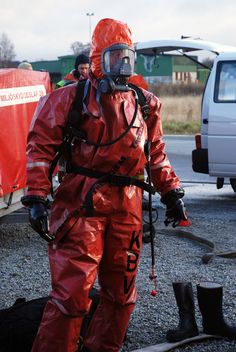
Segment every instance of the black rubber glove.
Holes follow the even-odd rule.
[[[52,241],[55,237],[49,234],[49,226],[47,206],[47,200],[41,197],[35,196],[26,196],[21,198],[21,203],[29,208],[29,220],[32,227],[42,238],[48,242]]]
[[[181,199],[184,195],[184,190],[182,188],[176,189],[172,190],[166,194],[161,198],[161,202],[165,204],[167,208],[165,216],[166,216],[164,223],[167,227],[170,223],[174,228],[180,224],[181,220],[185,220],[189,219],[187,218],[186,209],[183,200]]]

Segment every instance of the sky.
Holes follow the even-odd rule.
[[[73,42],[79,41],[85,44],[90,41],[90,32],[102,18],[113,18],[127,23],[132,31],[134,42],[162,39],[179,39],[182,35],[189,36],[228,45],[236,45],[236,23],[235,19],[236,13],[236,0],[230,0],[118,0],[89,0],[85,1],[79,0],[0,0],[0,34],[5,33],[13,44],[16,55],[15,59],[20,61],[25,60],[31,61],[44,60],[56,60],[58,56],[74,54],[70,47]]]

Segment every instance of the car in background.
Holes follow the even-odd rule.
[[[176,51],[192,60],[193,59],[189,54],[195,54],[201,51],[207,51],[214,54],[213,65],[209,70],[210,71],[206,83],[202,99],[201,118],[201,128],[200,133],[195,136],[195,143],[196,147],[192,152],[192,167],[194,172],[203,173],[216,178],[216,185],[218,189],[223,187],[225,178],[228,178],[234,192],[236,192],[236,47],[223,45],[217,43],[209,42],[199,39],[184,38],[175,40],[160,40],[145,42],[140,42],[136,44],[136,50],[139,54],[150,55]]]

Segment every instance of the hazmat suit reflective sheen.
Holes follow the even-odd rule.
[[[137,297],[135,283],[142,242],[142,190],[136,186],[122,186],[102,182],[93,190],[93,216],[86,216],[85,199],[88,192],[98,179],[68,172],[56,192],[50,215],[50,233],[55,235],[55,240],[49,243],[49,255],[52,285],[51,300],[47,303],[33,347],[32,352],[75,352],[83,317],[89,309],[91,303],[88,294],[95,282],[97,275],[101,290],[101,298],[85,339],[85,345],[90,352],[117,352],[121,347]],[[149,118],[145,122],[139,106],[134,125],[124,137],[114,144],[104,147],[91,146],[76,139],[73,140],[71,164],[102,172],[133,176],[139,179],[143,177],[147,159],[144,152],[145,140],[151,141],[151,159],[152,181],[156,189],[162,196],[167,192],[180,186],[179,180],[172,168],[165,153],[160,115],[161,104],[157,97],[149,92],[144,91],[150,109]],[[90,59],[91,67],[89,79],[91,83],[85,102],[87,108],[82,111],[80,129],[85,132],[89,140],[98,143],[105,143],[118,137],[126,130],[134,114],[135,101],[133,91],[116,91],[110,94],[102,94],[100,100],[101,110],[96,100],[98,80],[104,77],[101,71],[101,54],[103,49],[120,42],[132,46],[131,33],[127,25],[113,19],[103,19],[98,23],[93,34]],[[70,108],[77,92],[74,84],[52,92],[40,100],[34,116],[28,138],[27,151],[27,196],[38,196],[46,198],[50,191],[50,182],[48,177],[49,167],[63,139],[63,132],[66,125]]]

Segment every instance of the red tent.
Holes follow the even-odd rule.
[[[49,74],[45,72],[32,71],[20,69],[0,69],[0,197],[25,187],[26,167],[26,155],[25,153],[27,137],[30,124],[39,98],[51,91],[51,86]]]

